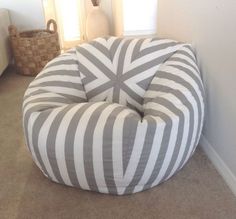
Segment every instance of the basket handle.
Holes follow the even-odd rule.
[[[49,21],[48,19],[47,26],[47,30],[50,31],[50,26],[53,25],[53,30],[52,30],[55,34],[57,31],[57,25],[55,20],[51,19]]]
[[[16,26],[12,25],[11,24],[8,28],[9,34],[11,37],[19,37],[19,33]]]

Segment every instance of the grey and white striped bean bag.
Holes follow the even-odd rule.
[[[184,166],[193,153],[198,143],[203,124],[204,108],[204,92],[195,57],[189,45],[165,39],[124,39],[111,37],[109,38],[99,38],[89,43],[84,44],[59,56],[50,62],[46,66],[30,85],[25,93],[23,106],[24,128],[27,144],[34,161],[46,176],[55,182],[103,193],[123,195],[138,192],[150,188],[161,183],[169,178]]]

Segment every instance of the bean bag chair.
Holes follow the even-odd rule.
[[[29,86],[24,95],[23,112],[24,131],[28,148],[36,165],[40,168],[44,175],[55,182],[84,189],[104,193],[121,195],[134,193],[148,189],[168,179],[184,166],[192,155],[199,141],[203,123],[204,111],[204,91],[195,57],[190,45],[177,42],[172,40],[152,38],[136,39],[109,37],[104,37],[81,45],[57,57],[46,65]]]

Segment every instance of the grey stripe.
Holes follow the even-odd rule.
[[[53,62],[47,65],[47,68],[60,65],[68,65],[68,67],[71,65],[78,65],[78,61],[77,61],[73,59],[68,60],[68,59],[63,60],[59,60],[55,59]]]
[[[31,88],[40,87],[44,89],[44,88],[49,86],[52,87],[50,86],[57,87],[62,87],[76,89],[82,91],[84,91],[84,89],[82,85],[83,84],[68,81],[64,81],[57,80],[53,81],[42,82],[35,85],[31,85]],[[58,79],[60,79],[59,77]]]
[[[66,104],[70,104],[74,103],[74,102],[68,99],[61,97],[41,97],[34,99],[30,101],[24,105],[23,110],[30,104],[40,102],[51,102],[49,103],[53,102]]]
[[[22,121],[23,125],[24,131],[26,143],[27,147],[31,154],[32,154],[32,153],[29,142],[29,137],[32,137],[30,136],[29,135],[28,130],[28,126],[30,115],[31,117],[31,112],[25,113],[23,111],[24,116],[23,114],[23,123]]]
[[[140,104],[140,108],[138,108],[132,104],[127,100],[126,105],[128,108],[133,110],[139,114],[140,118],[140,120],[143,116],[143,109],[141,105]]]
[[[168,65],[176,68],[179,69],[179,70],[184,72],[188,75],[195,81],[198,86],[200,91],[201,91],[202,94],[204,94],[204,90],[203,85],[200,79],[201,78],[199,78],[190,70],[189,69],[179,65],[173,64]]]
[[[150,84],[150,83],[152,80],[154,76],[150,76],[152,77],[146,78],[143,80],[137,83],[138,87],[139,85],[143,90],[147,90],[145,89],[148,88]]]
[[[63,119],[66,113],[74,107],[74,105],[70,105],[66,107],[61,111],[60,111],[54,119],[50,127],[47,140],[47,156],[48,156],[51,167],[55,176],[60,183],[65,183],[62,178],[58,165],[56,155],[56,151],[55,149],[56,145],[56,141],[58,130]],[[60,162],[59,160],[58,162]]]
[[[61,55],[71,54],[75,54],[75,49],[69,49],[71,50],[67,50],[66,53],[65,53]]]
[[[109,193],[113,194],[117,194],[117,190],[114,177],[113,164],[112,147],[113,137],[113,133],[114,123],[119,113],[120,113],[126,108],[121,106],[113,110],[113,111],[109,116],[107,119],[104,129],[103,136],[103,158],[104,176],[105,180]]]
[[[173,154],[172,155],[171,160],[166,171],[166,172],[161,181],[162,181],[168,177],[174,166],[178,157],[181,145],[182,142],[184,129],[185,117],[184,113],[176,107],[173,103],[166,99],[161,97],[156,97],[153,102],[155,102],[167,108],[173,113],[179,117],[179,121],[178,128],[177,138]]]
[[[22,112],[24,113],[24,119],[23,124],[24,130],[26,137],[26,139],[27,143],[26,141],[29,151],[31,152],[30,146],[29,143],[29,139],[28,132],[27,128],[28,128],[29,119],[32,113],[37,112],[44,111],[52,109],[56,107],[58,107],[58,106],[46,104],[38,104],[30,108],[26,111]],[[33,134],[32,135],[33,137]]]
[[[81,81],[83,81],[83,85],[85,85],[91,82],[96,79],[98,78],[84,65],[80,62],[79,63],[79,69],[80,73],[81,73],[86,77]]]
[[[107,89],[111,89],[113,87],[114,83],[114,81],[108,81],[108,82],[101,85],[95,88],[94,89],[87,92],[87,98],[90,99],[95,96],[96,96],[101,93],[107,90],[107,93],[109,93],[109,90]]]
[[[200,131],[200,127],[202,115],[202,110],[200,100],[198,95],[195,90],[190,83],[186,81],[180,77],[172,74],[168,72],[159,71],[158,73],[158,77],[162,78],[166,78],[170,80],[172,80],[180,84],[185,87],[190,91],[194,98],[197,103],[199,115],[198,116],[198,121],[197,136],[199,135]],[[187,156],[187,152],[186,150],[184,156]],[[184,161],[184,158],[181,162],[181,165]],[[196,143],[197,139],[197,137],[195,141]]]
[[[62,70],[54,70],[45,72],[42,74],[36,77],[36,79],[39,79],[44,78],[48,76],[58,76],[56,75],[60,76],[62,75],[63,76],[74,76],[79,77],[79,71],[77,70],[72,70],[64,69]]]
[[[195,71],[199,73],[199,69],[196,68],[196,66],[192,65],[190,62],[185,59],[177,57],[172,57],[167,61],[176,61],[182,63],[183,63],[192,67]]]
[[[89,51],[81,47],[79,47],[78,49],[78,53],[79,52],[98,68],[101,72],[109,78],[115,80],[116,77],[115,76],[113,72],[100,60]]]
[[[183,48],[185,48],[189,50],[193,57],[192,57],[193,61],[197,64],[197,59],[195,53],[193,49],[190,45],[186,45],[181,49],[178,51],[181,53],[188,53],[186,55],[192,56],[190,55],[190,54],[183,50]]]
[[[121,79],[121,75],[123,74],[124,62],[125,57],[127,49],[131,42],[131,40],[127,40],[122,46],[119,56],[117,72],[116,73],[116,79],[115,83],[116,82],[113,86],[114,86],[113,93],[113,102],[119,103],[120,91],[122,83],[119,83],[118,79]]]
[[[196,58],[192,52],[193,55],[192,57],[188,52],[187,52],[183,50],[179,50],[178,53],[179,54],[183,55],[189,58],[195,63],[196,63]],[[193,52],[191,50],[189,51]]]
[[[192,139],[193,138],[194,120],[195,122],[194,115],[194,110],[192,105],[184,95],[179,90],[173,89],[169,87],[162,85],[151,85],[150,90],[161,91],[166,93],[170,93],[175,96],[188,108],[190,115],[189,127],[189,131],[187,140],[185,150],[183,156],[183,158],[184,160],[190,148]],[[150,100],[146,100],[146,103],[153,100],[149,98],[148,99]]]
[[[133,99],[140,104],[144,103],[143,102],[143,97],[136,93],[126,85],[125,84],[121,84],[121,85],[120,87]]]
[[[40,131],[44,123],[50,114],[51,114],[52,110],[48,110],[43,112],[37,117],[37,118],[33,126],[32,131],[32,145],[34,149],[37,161],[38,161],[44,173],[48,178],[52,179],[48,172],[47,171],[45,166],[42,160],[42,158],[40,154],[39,149],[38,140]]]
[[[132,62],[137,59],[138,56],[140,52],[141,47],[145,39],[143,38],[144,39],[139,39],[135,45],[135,47],[134,47],[131,59],[131,63]]]
[[[56,92],[56,94],[54,91],[54,95],[55,94],[62,97],[69,99],[75,103],[83,102],[87,102],[87,101],[84,97],[67,94],[61,93]],[[46,91],[42,93],[53,93],[50,91],[48,91],[44,90]],[[27,98],[31,96],[32,96],[34,95],[31,95],[27,96]]]
[[[95,128],[101,113],[108,105],[109,104],[105,103],[104,104],[98,107],[90,116],[86,129],[83,142],[84,142],[84,148],[83,152],[84,162],[84,167],[85,173],[89,187],[91,190],[98,191],[98,186],[96,182],[94,171],[93,162],[93,138],[94,130]]]
[[[92,41],[90,42],[89,43],[89,44],[96,48],[98,50],[102,53],[109,59],[110,59],[110,54],[108,49],[103,45],[99,42],[97,41]]]
[[[144,144],[139,161],[133,178],[129,185],[126,188],[124,193],[127,194],[133,193],[135,186],[138,185],[139,182],[143,175],[149,158],[153,143],[157,126],[156,125],[156,121],[151,117],[146,116],[144,119],[148,122],[147,130],[145,138]]]
[[[131,70],[127,72],[123,75],[122,76],[122,81],[126,81],[126,80],[131,78],[138,74],[147,70],[164,62],[172,55],[172,53],[168,53],[170,54],[164,55],[162,56],[147,62],[146,62],[143,64],[134,68]]]
[[[106,40],[107,42],[109,40],[110,36],[102,36],[104,37],[100,37]]]
[[[110,49],[110,57],[113,62],[113,60],[119,46],[122,41],[122,38],[119,38],[115,40],[112,45]]]
[[[162,39],[158,37],[153,37],[150,42],[158,41]]]
[[[81,187],[78,180],[75,166],[74,159],[75,161],[74,157],[78,155],[75,155],[74,152],[74,147],[78,147],[78,144],[81,144],[81,142],[74,142],[76,131],[81,118],[86,111],[90,106],[94,104],[95,103],[86,103],[86,104],[79,108],[79,109],[73,116],[68,127],[65,139],[65,152],[66,164],[68,172],[69,177],[72,184],[73,185],[77,187]]]
[[[137,59],[146,55],[149,54],[162,50],[166,49],[170,47],[176,46],[179,43],[173,42],[167,42],[169,43],[165,43],[150,47],[142,50],[137,57]]]
[[[26,101],[29,97],[37,95],[42,94],[48,93],[48,91],[43,90],[39,88],[38,90],[34,91],[31,93],[26,95],[26,92],[23,98],[23,101]],[[30,88],[29,86],[28,90]]]
[[[126,117],[124,122],[123,129],[122,149],[123,159],[123,173],[125,173],[131,156],[134,145],[135,138],[139,121],[140,121],[140,119],[137,115],[134,115]]]
[[[154,166],[153,172],[152,173],[146,184],[145,184],[143,188],[144,190],[151,187],[153,182],[154,182],[157,177],[158,176],[164,162],[170,139],[170,136],[172,128],[172,121],[170,117],[164,113],[160,111],[156,110],[145,110],[145,116],[157,116],[159,117],[165,122],[166,126],[165,126],[161,144],[160,150]]]

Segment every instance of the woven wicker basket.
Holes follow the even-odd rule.
[[[12,25],[9,26],[9,31],[11,44],[15,61],[17,72],[24,75],[33,76],[37,75],[47,63],[52,59],[60,54],[60,50],[59,41],[57,30],[57,23],[52,19],[48,21],[46,30],[34,30],[21,32],[19,33],[16,27]],[[53,25],[53,30],[49,30],[51,25]]]

